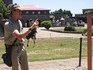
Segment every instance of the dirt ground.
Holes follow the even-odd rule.
[[[62,60],[50,60],[51,61],[29,62],[29,70],[87,70],[87,58],[83,58],[81,59],[82,61],[81,61],[81,66],[79,66],[79,58],[63,59]],[[0,70],[11,70],[11,67],[6,66],[5,64],[0,64]],[[79,66],[79,67],[78,66]],[[92,66],[93,67],[93,66]]]

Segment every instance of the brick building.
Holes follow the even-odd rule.
[[[49,15],[50,15],[49,11],[51,11],[49,9],[41,8],[34,5],[23,5],[21,6],[22,12],[22,18],[26,18],[24,19],[26,20],[31,18],[34,19],[34,20],[38,18],[40,20],[42,20],[49,19]]]
[[[48,9],[38,7],[34,5],[23,5],[21,6],[22,14],[22,20],[25,20],[22,22],[26,21],[25,22],[30,19],[34,19],[32,20],[38,19],[40,23],[42,20],[46,20],[50,19],[50,10]]]

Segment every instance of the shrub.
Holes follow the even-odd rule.
[[[0,12],[0,18],[4,17],[3,16],[2,12],[1,14]]]
[[[51,27],[52,23],[52,22],[48,20],[44,21],[42,21],[41,24],[41,26],[45,27],[48,31],[50,27]]]
[[[85,36],[87,36],[87,29],[84,29],[82,34]],[[91,34],[93,37],[93,30]]]
[[[64,31],[75,31],[75,27],[71,26],[65,26]]]

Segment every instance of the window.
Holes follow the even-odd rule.
[[[26,14],[29,14],[28,10],[27,12],[26,10]]]
[[[40,14],[40,11],[37,13]]]
[[[44,11],[44,14],[46,14],[46,11]]]
[[[35,14],[34,10],[32,13],[33,14]]]

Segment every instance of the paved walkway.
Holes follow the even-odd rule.
[[[79,65],[79,58],[72,58],[70,59],[55,60],[45,61],[35,62],[29,62],[29,70],[87,70],[87,59],[86,58],[82,58],[82,62],[80,63],[82,63],[80,67],[76,67]],[[79,38],[83,36],[80,34],[76,34],[64,33],[60,33],[52,32],[43,30],[41,30],[45,28],[38,28],[37,38],[43,38],[58,37],[75,37]],[[0,64],[0,70],[11,70],[11,66],[10,68],[8,67],[4,64]],[[25,31],[27,28],[24,29],[24,30]]]
[[[37,38],[45,38],[58,37],[72,37],[79,38],[83,36],[80,34],[68,33],[60,33],[51,31],[47,31],[45,28],[41,27],[37,29]],[[54,27],[50,29],[56,28],[60,28],[58,27]],[[24,32],[26,29],[28,28],[24,28]],[[62,27],[61,26],[61,28],[62,28]]]

